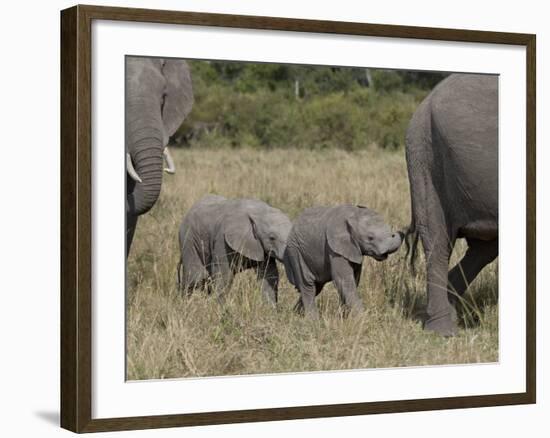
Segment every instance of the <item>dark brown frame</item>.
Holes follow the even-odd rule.
[[[526,34],[356,23],[250,16],[88,6],[78,6],[61,11],[61,426],[75,432],[89,432],[199,425],[343,416],[536,403],[536,286],[535,282],[536,246],[536,172],[535,138],[536,86],[535,60],[536,56],[536,35]],[[119,418],[91,419],[92,383],[91,228],[91,26],[92,20],[116,20],[226,27],[340,34],[517,45],[526,46],[527,158],[527,253],[526,392],[505,394],[296,407]]]

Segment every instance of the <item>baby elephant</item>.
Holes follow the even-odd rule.
[[[314,300],[327,282],[333,281],[339,293],[341,302],[346,311],[363,309],[363,304],[357,293],[357,289],[360,279],[363,256],[369,256],[379,261],[385,260],[390,253],[396,252],[402,243],[403,233],[393,233],[377,213],[363,206],[341,205],[333,207],[314,207],[305,210],[295,221],[288,238],[284,259],[285,270],[290,281],[301,294],[295,309],[309,316],[318,317],[318,311]]]
[[[178,267],[178,282],[181,288],[188,291],[202,287],[208,283],[209,291],[213,285],[219,300],[223,302],[223,295],[230,287],[235,273],[251,268],[256,269],[258,280],[262,281],[262,291],[269,301],[276,305],[279,276],[275,259],[282,260],[286,242],[291,226],[289,218],[279,210],[261,201],[253,199],[229,199],[216,195],[207,195],[197,202],[184,217],[179,230],[179,238],[181,257]]]

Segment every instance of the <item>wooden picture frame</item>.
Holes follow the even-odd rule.
[[[536,171],[535,143],[536,79],[535,75],[536,35],[526,34],[341,22],[266,17],[89,6],[76,6],[61,12],[61,381],[61,426],[75,432],[89,432],[296,419],[507,405],[536,403],[536,287],[535,283]],[[92,222],[92,199],[91,114],[92,20],[106,20],[301,32],[481,43],[524,46],[526,50],[526,99],[527,191],[526,304],[526,392],[518,393],[324,405],[116,418],[92,419],[92,276],[91,272]]]

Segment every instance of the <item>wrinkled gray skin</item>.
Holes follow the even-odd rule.
[[[155,203],[160,193],[163,173],[163,149],[168,143],[169,137],[174,134],[190,111],[193,103],[193,96],[190,72],[185,61],[170,59],[127,57],[126,62],[126,152],[130,154],[134,168],[143,182],[137,183],[127,174],[126,227],[127,256],[130,249],[138,217],[150,210]]]
[[[498,256],[498,80],[496,76],[463,74],[453,74],[440,83],[416,110],[408,128],[406,143],[406,152],[412,204],[412,223],[410,229],[414,236],[413,255],[419,235],[423,245],[427,262],[427,318],[425,328],[449,337],[457,333],[456,314],[453,303],[458,295],[462,295],[480,271]],[[463,259],[448,273],[450,256],[457,238],[467,238],[468,249]]]
[[[184,217],[179,230],[179,237],[181,257],[178,267],[178,282],[181,288],[188,292],[208,285],[216,293],[219,300],[223,302],[224,294],[230,289],[233,278],[236,273],[246,269],[254,268],[262,285],[262,294],[273,304],[277,304],[279,275],[275,259],[282,261],[287,238],[292,224],[285,214],[262,201],[251,199],[229,199],[216,195],[207,195],[193,205]]]
[[[346,313],[351,310],[363,310],[363,304],[357,293],[357,289],[360,279],[363,256],[369,256],[379,261],[385,260],[390,253],[396,252],[402,242],[403,233],[394,233],[377,213],[365,207],[350,205],[341,205],[333,207],[315,207],[307,209],[296,219],[289,235],[284,260],[285,270],[290,281],[301,294],[295,308],[299,312],[317,318],[319,313],[314,300],[327,282],[333,281],[339,293],[341,302]]]

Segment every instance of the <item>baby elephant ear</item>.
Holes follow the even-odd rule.
[[[264,260],[264,250],[259,240],[256,236],[253,223],[250,217],[245,214],[238,214],[227,217],[224,229],[224,234],[225,240],[229,247],[236,252],[249,259],[260,262]]]
[[[361,265],[363,256],[359,247],[353,238],[351,233],[354,220],[352,211],[344,210],[339,209],[329,220],[327,225],[326,234],[328,244],[332,251],[344,257],[351,262]]]

